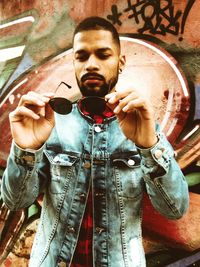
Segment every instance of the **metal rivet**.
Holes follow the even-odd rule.
[[[30,161],[28,162],[33,161],[34,161],[34,156],[28,155],[24,155],[23,158],[25,161]]]
[[[101,196],[99,197],[104,196],[104,193],[100,192],[96,192],[95,195],[97,197],[98,197]]]
[[[68,266],[64,261],[60,261],[58,264],[58,267],[67,267]]]
[[[71,233],[75,233],[75,229],[74,228],[69,226],[68,229],[69,232]]]
[[[104,230],[105,232],[105,229],[100,227],[96,227],[96,230],[98,234],[101,234]]]
[[[90,168],[91,166],[90,162],[86,162],[83,164],[84,168]]]

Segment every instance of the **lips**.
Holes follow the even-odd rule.
[[[98,78],[94,77],[89,77],[91,78],[87,78],[84,82],[84,84],[89,86],[89,85],[93,86],[100,85],[101,82],[102,84],[102,80]]]
[[[90,81],[88,82],[92,81],[90,82],[94,81],[92,82],[98,81],[96,82],[100,81],[104,81],[104,77],[102,75],[96,74],[91,73],[93,74],[91,74],[87,73],[89,74],[85,74],[82,78],[81,80],[83,81],[81,82]]]

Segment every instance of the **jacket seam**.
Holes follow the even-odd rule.
[[[154,183],[156,187],[163,197],[166,202],[168,206],[174,214],[174,215],[179,214],[180,216],[180,214],[177,208],[171,203],[171,199],[170,198],[162,187],[160,183],[158,181],[154,181]]]

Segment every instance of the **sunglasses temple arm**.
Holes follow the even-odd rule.
[[[59,87],[62,83],[63,84],[69,88],[67,89],[71,89],[73,87],[68,84],[62,81],[59,85]]]
[[[56,93],[59,87],[63,84],[69,88],[67,89],[71,89],[73,87],[68,84],[62,81],[61,81],[57,87],[56,86],[55,93]]]

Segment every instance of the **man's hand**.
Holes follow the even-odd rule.
[[[21,97],[18,106],[15,110],[11,112],[9,116],[12,136],[16,144],[23,149],[39,149],[48,138],[54,126],[54,113],[48,103],[51,98],[53,97],[53,93],[47,93],[42,95],[31,91]]]
[[[104,97],[108,101],[108,105],[112,108],[118,119],[121,129],[126,137],[134,142],[138,147],[148,148],[152,146],[157,143],[157,138],[155,130],[155,124],[153,116],[153,111],[152,107],[148,101],[138,93],[135,89],[130,88],[123,90],[118,90],[109,94]]]

